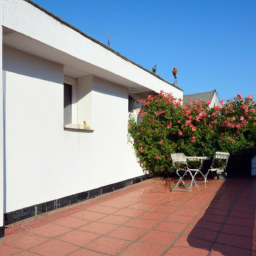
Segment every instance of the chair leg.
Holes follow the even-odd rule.
[[[186,171],[183,176],[178,175],[180,176],[180,177],[178,181],[172,190],[173,191],[187,191],[190,189],[186,188],[186,186],[188,184],[186,184],[184,180],[183,181],[185,174],[186,176],[187,171]],[[184,185],[185,189],[179,189],[178,187],[180,184],[181,183]]]

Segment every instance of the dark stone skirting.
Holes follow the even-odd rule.
[[[5,231],[4,227],[0,227],[0,238],[4,237]]]
[[[63,207],[70,205],[90,199],[100,195],[120,189],[133,184],[138,183],[154,176],[150,174],[148,175],[144,175],[116,183],[105,186],[88,191],[76,194],[50,201],[35,205],[25,208],[4,214],[5,225],[8,225],[24,219],[36,216],[41,214],[47,212]],[[0,234],[5,233],[4,232],[4,228],[2,232],[0,227]]]

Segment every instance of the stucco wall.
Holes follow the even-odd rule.
[[[131,145],[127,144],[127,134],[128,92],[126,88],[93,76],[92,99],[93,133],[69,131],[63,130],[63,70],[62,66],[10,48],[4,47],[3,68],[6,72],[7,95],[6,112],[7,119],[6,123],[7,131],[6,135],[7,149],[6,204],[6,212],[10,212],[18,209],[81,192],[141,175],[142,171],[136,161]]]
[[[183,96],[183,91],[176,88],[135,65],[98,44],[45,13],[27,2],[20,0],[2,0],[5,6],[0,10],[0,14],[3,18],[2,23],[4,26],[20,33],[26,37],[22,37],[14,33],[6,39],[10,46],[46,58],[46,57],[57,62],[58,58],[60,63],[74,66],[84,72],[90,74],[112,81],[119,84],[134,87],[143,86],[158,92],[163,89],[166,92],[172,92],[174,96],[178,98]],[[12,36],[15,40],[11,40]]]
[[[3,124],[4,126],[3,117],[3,89],[2,70],[2,61],[0,61],[0,229],[3,225],[3,218],[2,218],[4,210],[4,164],[4,129]],[[0,60],[2,60],[2,26],[0,26]],[[2,4],[0,0],[0,9]],[[1,238],[1,233],[0,236]]]

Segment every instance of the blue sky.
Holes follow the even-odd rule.
[[[151,0],[143,1],[133,0],[127,1],[95,0],[91,1],[79,0],[33,0],[38,4],[101,42],[107,44],[107,32],[110,32],[111,48],[133,61],[150,70],[157,63],[157,74],[173,83],[172,67],[176,67],[178,71],[178,85],[184,90],[184,94],[188,94],[207,91],[216,89],[221,99],[227,99],[239,93],[246,97],[250,93],[256,96],[256,0],[250,0],[165,0],[155,1]]]

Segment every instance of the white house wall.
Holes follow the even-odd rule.
[[[128,105],[128,89],[99,78],[93,76],[92,106],[93,126],[94,132],[90,133],[86,132],[67,131],[63,129],[63,86],[64,78],[62,65],[56,64],[8,47],[4,47],[3,68],[6,72],[7,95],[6,110],[7,171],[6,182],[6,213],[33,205],[63,197],[142,175],[142,171],[136,161],[134,153],[127,143]]]
[[[3,18],[2,25],[35,40],[39,44],[43,44],[84,62],[84,64],[79,66],[80,70],[103,78],[107,80],[115,82],[121,85],[133,86],[137,88],[141,86],[157,91],[163,90],[167,92],[172,92],[174,96],[178,98],[183,96],[183,92],[148,72],[142,69],[105,48],[86,37],[45,13],[28,2],[21,0],[2,0],[5,6],[1,9]],[[18,45],[16,40],[14,40],[12,47],[23,47],[22,51],[27,51],[36,55],[40,53],[44,59],[47,51],[40,52],[41,46],[36,46],[24,41],[25,39],[20,37]],[[7,39],[6,43],[12,43]],[[54,52],[50,57],[54,58]],[[10,38],[16,35],[12,34]]]
[[[5,188],[4,179],[4,145],[4,127],[3,104],[3,87],[2,68],[2,61],[0,61],[0,228],[4,226],[3,223],[3,218],[2,218],[4,211],[4,201],[3,203],[4,195],[4,186]],[[0,26],[0,60],[2,60],[2,26]],[[0,0],[0,9],[1,7],[2,2]],[[0,236],[1,238],[1,233]]]

